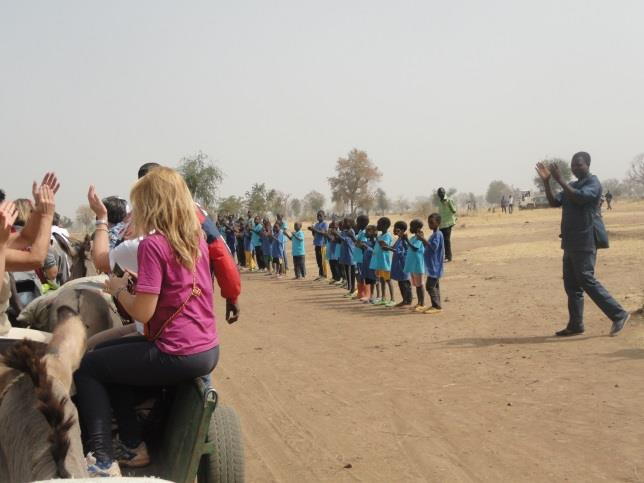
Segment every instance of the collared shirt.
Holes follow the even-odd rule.
[[[405,281],[410,279],[410,274],[404,270],[406,255],[407,257],[407,247],[403,239],[398,237],[393,246],[391,269],[391,279],[397,281]]]
[[[324,236],[317,233],[315,233],[314,236],[313,243],[314,241],[314,246],[320,246],[318,247],[324,246],[326,240],[325,240]],[[326,232],[328,229],[328,224],[323,220],[324,221],[320,221],[314,225],[314,228],[319,231]]]
[[[594,217],[599,215],[598,209],[602,194],[601,183],[595,175],[590,174],[584,178],[568,184],[581,200],[576,202],[568,198],[563,191],[555,196],[556,205],[562,207],[561,234],[561,246],[563,250],[578,251],[592,251],[596,250],[594,224]]]
[[[440,228],[447,228],[452,226],[456,224],[456,209],[454,203],[451,199],[446,197],[444,200],[439,200],[439,205],[438,207],[441,220]]]

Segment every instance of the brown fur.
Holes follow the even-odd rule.
[[[38,410],[43,414],[51,429],[48,440],[51,444],[51,450],[52,457],[58,469],[58,477],[67,478],[72,477],[63,465],[70,445],[68,433],[74,423],[71,417],[65,418],[65,405],[68,400],[66,396],[56,400],[53,394],[51,378],[47,375],[47,368],[43,358],[45,351],[43,345],[27,340],[23,340],[11,347],[4,356],[4,362],[6,366],[26,374],[32,380],[38,401]]]

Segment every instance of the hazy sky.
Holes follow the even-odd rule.
[[[451,1],[141,1],[0,1],[0,185],[12,197],[27,195],[31,180],[47,169],[55,169],[65,185],[59,197],[60,210],[72,218],[90,183],[96,183],[101,195],[127,195],[139,165],[150,160],[174,166],[183,155],[200,150],[212,155],[226,175],[221,194],[241,194],[257,181],[300,197],[313,188],[328,194],[327,176],[332,175],[335,161],[354,147],[366,150],[384,173],[382,185],[392,197],[426,195],[440,184],[482,194],[493,179],[530,187],[534,163],[544,156],[569,157],[582,148],[593,155],[593,171],[602,178],[623,177],[633,156],[644,150],[644,62],[642,28],[644,4],[641,0]]]

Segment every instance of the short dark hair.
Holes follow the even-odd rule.
[[[377,224],[377,228],[379,231],[383,231],[388,230],[391,225],[391,220],[387,217],[382,217],[378,219]]]
[[[401,220],[394,223],[394,229],[398,229],[404,231],[406,231],[408,227],[407,223]]]
[[[413,219],[410,223],[410,232],[414,234],[419,230],[423,228],[423,222],[419,219]]]
[[[363,229],[369,225],[369,218],[368,216],[364,214],[359,214],[356,220],[356,224],[359,229]]]
[[[589,153],[581,151],[574,154],[572,159],[580,158],[588,167],[591,165],[591,157]]]
[[[52,225],[56,226],[60,226],[61,215],[57,212],[54,212],[53,218],[52,221]]]
[[[122,222],[125,218],[127,214],[127,202],[125,199],[114,196],[111,196],[104,199],[103,202],[107,210],[108,223],[113,224],[117,224]]]
[[[0,190],[0,202],[4,201],[6,196],[4,191],[1,188]]]
[[[162,166],[158,163],[154,162],[149,162],[144,164],[139,168],[138,173],[138,177],[139,179],[146,175],[151,169]]]
[[[434,220],[439,226],[441,224],[442,218],[440,214],[436,213],[433,213],[428,216],[428,223],[430,220]]]

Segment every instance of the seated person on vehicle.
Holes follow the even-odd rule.
[[[135,293],[129,293],[127,286],[131,275],[127,273],[121,277],[111,276],[104,289],[114,296],[131,316],[145,325],[145,335],[122,338],[101,344],[85,355],[75,376],[78,406],[88,451],[92,454],[88,461],[88,471],[95,476],[111,476],[120,474],[119,464],[134,467],[149,464],[149,458],[134,408],[134,401],[139,388],[171,385],[209,374],[217,364],[219,342],[216,329],[213,302],[213,289],[208,258],[208,246],[203,238],[190,193],[182,177],[171,168],[156,168],[139,180],[131,190],[132,224],[136,236],[142,237],[137,253],[138,266]],[[119,439],[114,450],[111,435],[112,407],[118,423]]]

